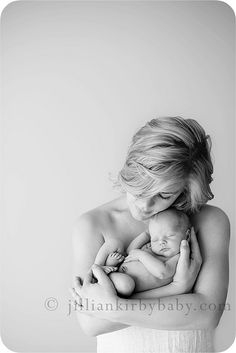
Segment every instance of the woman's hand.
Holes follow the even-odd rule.
[[[130,250],[129,254],[125,259],[123,263],[132,262],[130,261],[135,261],[139,260],[141,255],[142,255],[143,251],[144,250],[136,249],[132,249],[134,250]]]
[[[109,278],[100,266],[94,264],[89,271],[85,277],[83,283],[80,277],[75,277],[74,284],[74,288],[71,289],[71,293],[78,305],[78,310],[82,313],[93,315],[103,318],[104,317],[104,313],[109,305],[115,306],[116,304],[117,293],[113,284]]]
[[[176,272],[173,279],[172,283],[181,289],[182,293],[186,293],[190,292],[194,284],[199,272],[202,263],[202,259],[194,228],[192,227],[191,231],[190,244],[186,241],[182,240],[180,250],[180,256],[177,265]]]

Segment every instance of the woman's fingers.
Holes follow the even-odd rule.
[[[202,259],[199,246],[198,243],[195,232],[193,226],[191,229],[191,236],[190,240],[191,244],[191,259],[196,261],[201,264],[202,263]]]
[[[69,289],[72,296],[79,305],[82,305],[82,300],[81,298],[75,289],[76,288],[71,288]]]
[[[86,275],[84,279],[84,285],[88,285],[95,282],[93,280],[93,275],[92,268],[90,268]]]
[[[184,269],[189,266],[190,260],[190,250],[188,242],[186,240],[182,240],[180,248],[180,256],[178,261],[178,265],[176,265],[180,268],[183,267]]]
[[[79,276],[75,276],[74,280],[74,284],[75,290],[79,293],[81,289],[83,284],[82,280]]]
[[[93,274],[95,278],[96,278],[98,282],[98,286],[101,290],[101,287],[103,292],[107,297],[108,293],[110,296],[116,295],[116,290],[112,282],[109,277],[106,274],[101,267],[97,265],[93,265],[92,268]]]
[[[106,274],[101,267],[95,264],[94,264],[91,269],[92,272],[94,276],[100,284],[106,283],[109,280],[110,281],[107,276]]]

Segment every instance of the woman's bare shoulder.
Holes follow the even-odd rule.
[[[230,224],[229,219],[225,212],[221,208],[211,205],[205,205],[193,218],[193,225],[199,242],[202,250],[206,250],[218,252],[219,251],[227,251],[230,239]]]
[[[117,219],[115,216],[119,210],[119,199],[114,199],[84,213],[79,216],[74,223],[74,228],[78,230],[86,231],[87,232],[91,231],[96,233],[97,235],[101,235],[105,233],[116,223]]]
[[[196,231],[201,228],[204,227],[210,227],[217,228],[220,224],[220,228],[224,227],[229,225],[229,219],[226,213],[220,208],[216,206],[210,205],[204,205],[199,212],[195,214],[192,218],[192,221]]]
[[[107,218],[108,218],[108,214],[102,208],[98,207],[98,208],[93,209],[86,212],[78,216],[74,223],[73,227],[75,231],[79,232],[78,233],[82,232],[87,234],[92,232],[95,236],[102,236],[102,231],[103,225]]]

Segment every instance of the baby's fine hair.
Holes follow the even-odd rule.
[[[210,138],[199,123],[193,119],[186,119],[178,116],[176,117],[164,117],[153,119],[135,133],[128,151],[126,161],[118,176],[118,183],[121,187],[122,191],[126,191],[135,196],[148,198],[156,195],[162,192],[169,192],[178,190],[184,181],[184,187],[182,192],[172,206],[179,210],[189,213],[193,213],[199,210],[201,206],[214,197],[209,186],[212,180],[213,167],[210,154],[211,146],[211,142]]]
[[[186,213],[175,208],[171,207],[152,216],[149,222],[152,221],[157,221],[158,223],[158,218],[165,214],[169,214],[170,216],[178,218],[179,226],[185,233],[188,229],[190,232],[191,228],[192,224],[191,225],[190,219]]]

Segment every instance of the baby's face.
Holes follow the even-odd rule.
[[[186,238],[186,233],[183,229],[179,224],[178,220],[174,217],[167,217],[163,216],[156,220],[151,220],[149,224],[149,230],[151,241],[151,248],[154,253],[167,257],[172,257],[180,252],[180,245],[182,240]]]

